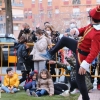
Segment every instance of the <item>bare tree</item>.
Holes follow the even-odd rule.
[[[11,0],[5,0],[5,4],[6,18],[6,34],[8,35],[9,34],[13,34],[13,24],[12,15],[12,11]]]

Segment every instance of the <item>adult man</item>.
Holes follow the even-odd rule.
[[[68,38],[66,37],[62,37],[62,38],[55,46],[55,47],[50,50],[46,55],[44,54],[43,56],[43,54],[40,56],[47,58],[49,58],[50,60],[51,55],[52,55],[60,49],[65,46],[72,50],[75,54],[76,52],[76,78],[77,84],[79,88],[82,95],[82,99],[85,100],[90,100],[86,86],[84,74],[85,74],[87,70],[89,73],[89,64],[92,63],[92,62],[97,56],[100,50],[100,5],[90,11],[89,13],[90,17],[90,24],[87,26],[83,28],[77,29],[76,28],[72,29],[70,33],[73,35],[83,36],[82,37],[78,42],[73,39]]]

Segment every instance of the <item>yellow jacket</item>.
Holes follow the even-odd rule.
[[[4,86],[13,87],[11,86],[18,87],[19,85],[19,81],[18,74],[14,73],[12,77],[10,77],[7,75],[5,75],[4,80]]]

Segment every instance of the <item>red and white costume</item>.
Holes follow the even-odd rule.
[[[76,30],[76,34],[79,36],[83,36],[82,37],[78,43],[77,49],[78,48],[85,52],[90,53],[86,56],[85,56],[77,52],[78,56],[78,60],[80,64],[80,66],[87,70],[88,72],[89,70],[89,65],[97,56],[100,50],[100,25],[99,23],[96,27],[90,24],[90,25],[87,26],[83,28],[81,28],[77,30],[78,29],[74,29]],[[95,19],[100,20],[100,6],[97,6],[97,7],[91,10],[90,12],[90,16]]]

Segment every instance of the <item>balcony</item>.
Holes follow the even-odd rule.
[[[17,18],[13,17],[13,21],[23,21],[25,19],[22,17],[15,17]]]
[[[12,3],[12,6],[19,7],[23,7],[25,5],[22,3]]]

